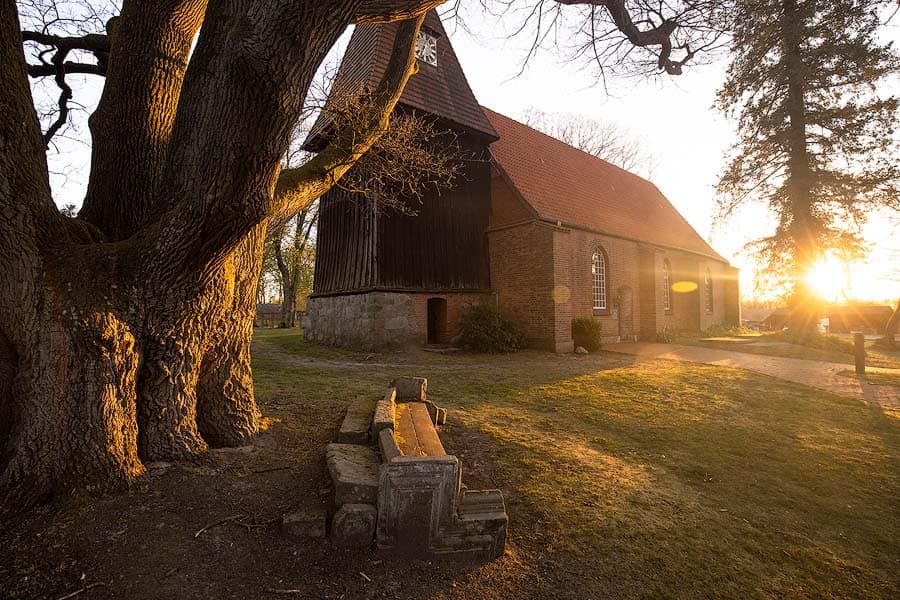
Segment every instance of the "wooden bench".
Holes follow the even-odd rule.
[[[461,484],[461,468],[457,457],[447,454],[439,438],[438,429],[446,417],[446,411],[426,399],[427,380],[423,378],[399,378],[393,382],[385,396],[372,407],[370,434],[379,451],[364,445],[341,443],[328,445],[328,466],[334,480],[338,512],[352,510],[362,513],[366,500],[375,497],[376,523],[375,535],[378,548],[412,556],[435,556],[458,555],[494,558],[503,554],[508,520],[501,492],[497,490],[469,491]],[[360,401],[349,408],[339,435],[339,442],[360,439],[360,413],[366,409]],[[332,536],[341,539],[347,536],[333,522]]]

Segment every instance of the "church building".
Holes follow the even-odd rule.
[[[710,247],[652,183],[477,104],[437,14],[428,13],[417,43],[418,73],[409,80],[396,110],[421,112],[434,118],[438,127],[455,132],[459,144],[474,160],[467,160],[452,189],[433,193],[416,206],[417,215],[406,215],[335,187],[320,199],[314,290],[307,304],[303,335],[312,341],[361,348],[384,348],[449,342],[456,334],[461,311],[473,303],[493,303],[522,326],[531,346],[562,352],[572,351],[571,322],[581,316],[598,320],[605,340],[655,339],[660,330],[701,330],[717,324],[738,324],[740,317],[737,270]],[[397,25],[357,25],[335,80],[335,90],[377,85],[386,67]],[[324,112],[308,136],[306,148],[321,149],[329,120]]]

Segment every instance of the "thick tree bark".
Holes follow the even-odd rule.
[[[83,216],[93,224],[61,216],[51,198],[41,132],[31,99],[14,0],[0,0],[0,177],[0,495],[4,509],[17,509],[58,490],[120,487],[144,472],[143,460],[192,458],[211,445],[246,444],[258,430],[260,415],[253,397],[250,354],[255,292],[267,222],[271,216],[304,208],[338,179],[379,137],[414,65],[413,48],[421,17],[402,24],[386,80],[374,92],[382,117],[354,130],[351,144],[344,135],[283,187],[289,200],[273,196],[279,165],[313,74],[332,45],[365,4],[357,0],[323,3],[310,0],[237,1],[217,4],[203,15],[203,3],[189,0],[126,1],[121,15],[113,25],[107,88],[93,124],[94,168]],[[182,85],[182,71],[193,36],[203,19],[204,27]],[[421,15],[436,2],[420,2]],[[365,14],[372,19],[378,6],[370,5]]]

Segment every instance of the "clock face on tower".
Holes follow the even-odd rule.
[[[437,66],[437,41],[435,37],[423,31],[419,31],[417,38],[415,54],[416,58],[430,65]]]

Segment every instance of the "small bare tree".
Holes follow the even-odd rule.
[[[565,112],[547,112],[532,108],[525,112],[525,124],[580,150],[649,179],[658,165],[658,160],[644,139],[627,128],[608,121],[586,117],[578,114]]]

